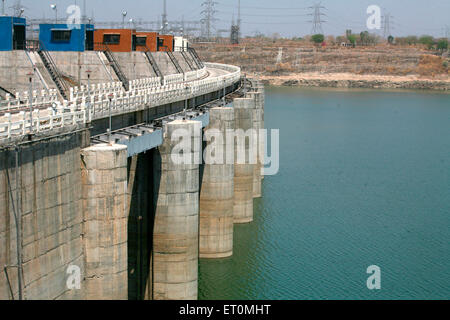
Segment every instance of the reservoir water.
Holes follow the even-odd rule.
[[[330,90],[270,87],[266,89],[265,128],[280,129],[280,170],[277,175],[266,177],[263,183],[263,198],[255,200],[255,220],[252,224],[235,226],[234,256],[228,259],[200,261],[199,299],[450,299],[450,94],[409,91]],[[369,276],[366,271],[371,264],[381,267],[381,290],[367,290],[366,281]]]

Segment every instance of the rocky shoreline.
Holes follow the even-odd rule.
[[[296,87],[313,87],[336,88],[358,88],[381,89],[408,89],[425,90],[450,91],[450,80],[420,79],[413,79],[405,77],[383,77],[369,76],[365,77],[356,75],[351,80],[347,74],[344,79],[340,78],[335,75],[329,74],[331,75],[321,75],[317,77],[310,76],[304,77],[301,75],[279,76],[259,76],[262,82],[269,85]]]

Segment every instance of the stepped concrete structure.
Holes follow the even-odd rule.
[[[259,82],[242,78],[240,69],[234,66],[196,61],[192,52],[176,52],[171,59],[166,52],[156,52],[154,57],[163,76],[157,77],[149,60],[142,52],[114,53],[114,67],[103,52],[49,52],[54,64],[51,71],[39,54],[31,51],[0,52],[0,153],[0,199],[4,205],[0,206],[0,265],[5,266],[0,273],[0,300],[76,299],[139,300],[198,299],[198,259],[203,258],[226,258],[233,254],[233,224],[253,221],[253,190],[256,173],[255,164],[232,162],[228,164],[202,163],[202,155],[209,142],[202,143],[202,135],[207,136],[209,128],[223,133],[232,128],[245,130],[263,127],[263,88]],[[65,82],[67,89],[64,100],[55,80]],[[237,152],[234,141],[227,140],[218,145],[231,145],[232,153]],[[28,91],[28,75],[33,72],[33,92]],[[177,59],[183,73],[178,73],[172,58]],[[174,159],[194,159],[188,163],[177,163]],[[246,142],[244,149],[248,152],[251,146]],[[120,68],[125,76],[116,74]],[[180,154],[179,146],[186,146]],[[224,99],[230,105],[224,108]]]

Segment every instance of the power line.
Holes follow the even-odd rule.
[[[308,15],[314,16],[313,21],[308,21],[313,24],[312,25],[312,34],[323,34],[322,22],[323,23],[327,21],[322,20],[322,16],[325,16],[325,14],[321,12],[321,9],[326,9],[325,7],[320,4],[322,3],[318,3],[311,7],[309,7],[309,9],[313,9],[313,13],[312,13]]]
[[[387,38],[392,35],[390,31],[394,28],[393,27],[391,24],[393,23],[393,16],[387,12],[383,15],[382,19],[383,27],[383,37],[386,38]]]
[[[212,30],[215,29],[214,24],[217,20],[214,15],[218,12],[214,8],[217,3],[212,0],[207,0],[202,3],[202,5],[204,8],[201,13],[204,17],[201,21],[204,26],[203,35],[206,39],[211,40]]]

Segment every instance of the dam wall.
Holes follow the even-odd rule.
[[[21,261],[23,271],[22,288],[23,299],[82,299],[82,290],[69,290],[66,285],[68,265],[78,265],[84,274],[83,220],[80,160],[80,152],[89,142],[85,132],[78,132],[20,146],[16,149],[0,149],[0,197],[2,205],[0,207],[0,265],[7,268],[0,273],[0,299],[7,300],[19,297],[18,282],[18,244],[15,215],[19,221],[19,245]]]
[[[139,141],[140,152],[131,155],[129,147],[116,140],[117,132],[109,143],[99,142],[97,135],[104,135],[109,127],[109,115],[95,110],[91,122],[75,123],[75,118],[67,118],[74,124],[49,131],[20,136],[13,136],[0,146],[0,198],[4,205],[0,206],[0,265],[7,267],[0,271],[0,299],[9,300],[69,299],[142,300],[198,299],[198,259],[203,258],[225,258],[232,255],[235,199],[242,194],[235,186],[238,179],[234,171],[235,164],[208,164],[202,162],[202,137],[208,129],[216,129],[223,133],[228,129],[253,127],[253,112],[257,103],[257,95],[246,97],[238,80],[199,81],[197,93],[172,100],[165,98],[170,93],[160,93],[161,100],[169,103],[148,103],[133,109],[118,107],[119,102],[113,101],[116,107],[111,117],[113,131],[129,129],[130,142],[144,132],[132,127],[142,123],[154,126],[153,134],[163,132],[161,145],[146,148]],[[173,154],[178,142],[172,135],[178,129],[186,129],[190,134],[190,150],[184,156],[191,155],[192,163],[173,163]],[[254,164],[244,172],[248,186],[253,187]],[[227,98],[230,105],[224,108],[222,100],[224,91],[232,98],[243,97],[244,102]],[[253,201],[252,192],[242,190],[247,204]],[[190,109],[186,114],[180,113],[186,105]],[[225,85],[225,90],[219,88],[218,83]],[[210,68],[222,68],[210,64]],[[254,216],[248,209],[246,214]]]
[[[63,77],[69,86],[88,86],[88,73],[90,76],[90,84],[100,84],[110,82],[119,81],[119,78],[102,51],[86,51],[84,52],[48,52]],[[38,73],[33,76],[33,90],[56,89],[57,87],[50,76],[37,52],[18,51],[0,52],[0,87],[12,93],[27,91],[29,90],[29,74],[33,74],[33,69],[36,68]],[[156,77],[154,70],[143,52],[114,52],[113,54],[123,72],[128,80]],[[158,66],[164,76],[172,75],[179,73],[166,52],[152,52]],[[174,52],[173,55],[185,73],[186,72],[195,71],[197,68],[191,69],[186,61],[181,52]],[[195,65],[194,60],[189,60],[194,67]],[[191,55],[187,54],[188,59],[191,59]]]

